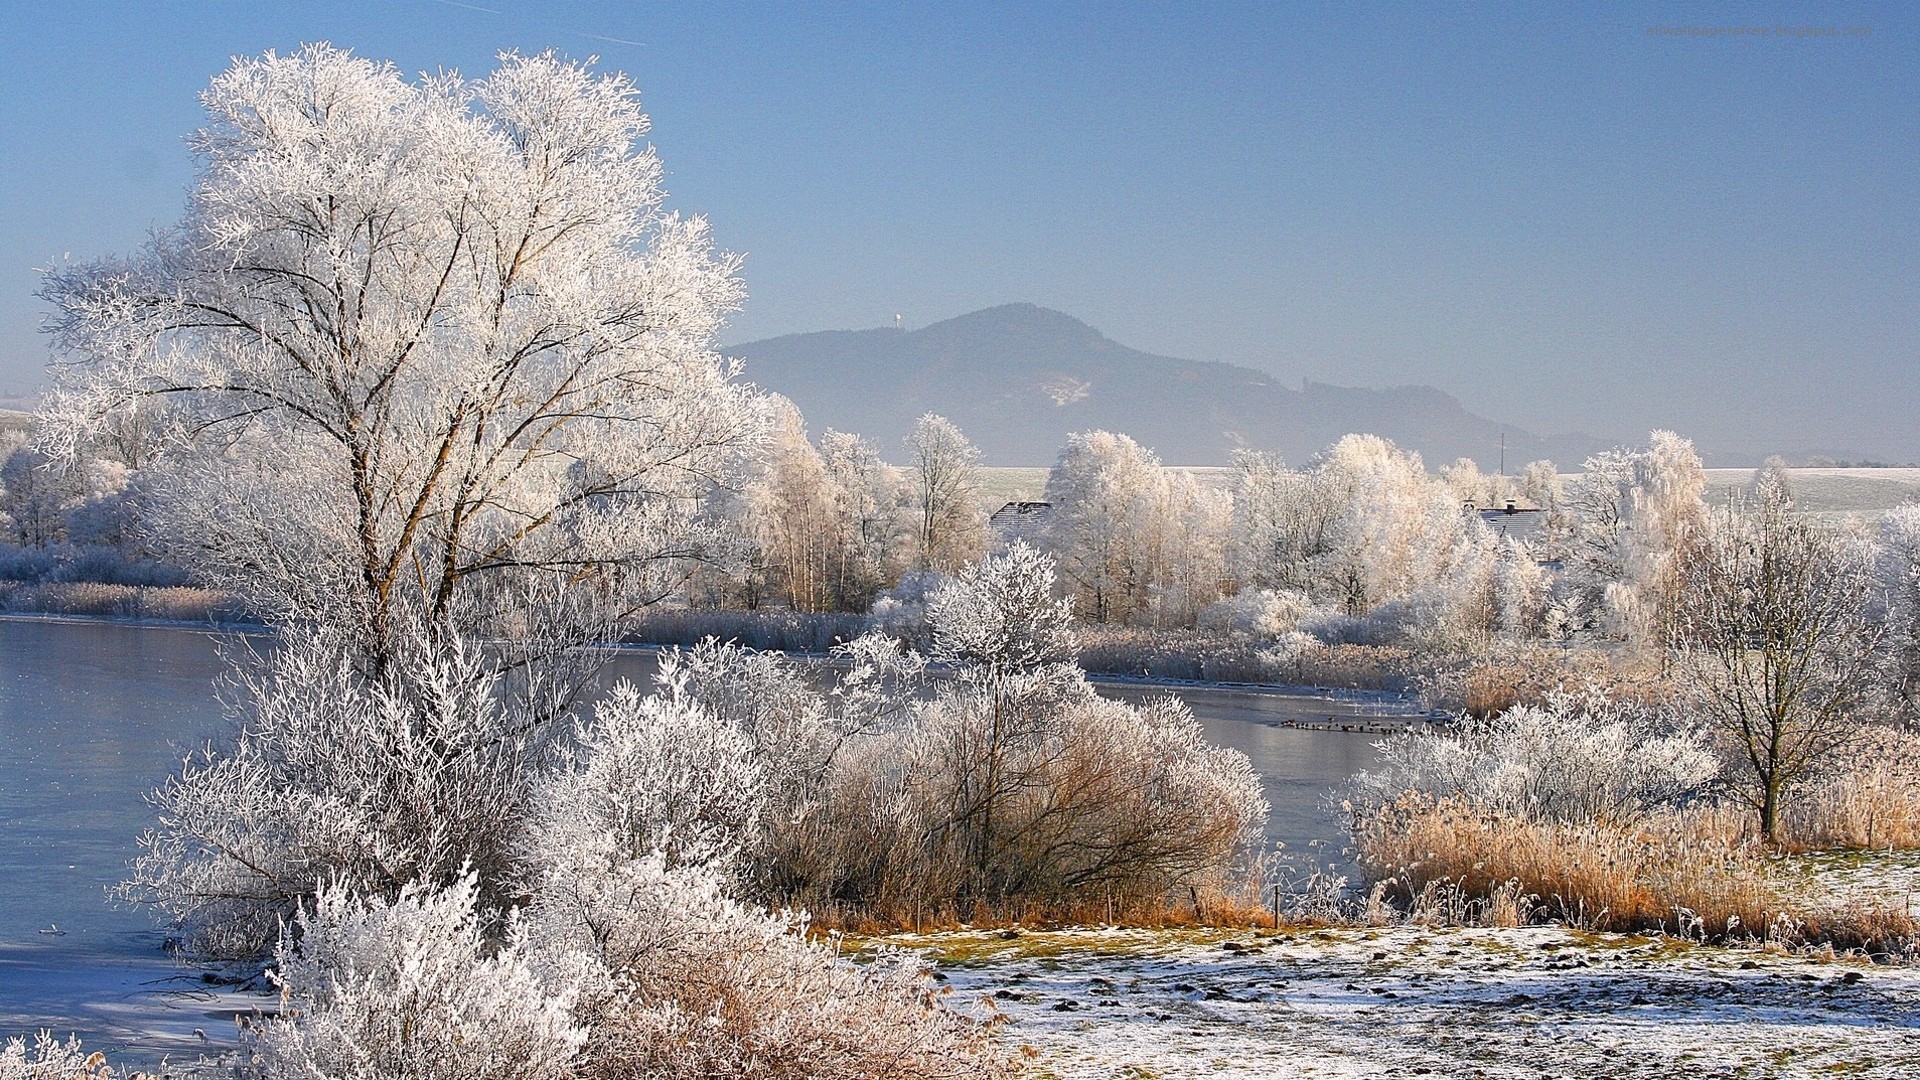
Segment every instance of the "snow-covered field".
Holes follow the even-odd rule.
[[[1505,1077],[1654,1078],[1695,1077],[1920,1077],[1920,967],[1547,928],[1455,929],[1401,928],[1313,930],[1281,934],[1102,930],[950,933],[886,939],[936,957],[957,1006],[998,1011],[1009,1041],[1032,1048],[1043,1075],[1067,1078]]]

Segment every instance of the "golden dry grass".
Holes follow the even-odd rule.
[[[1889,952],[1909,951],[1920,929],[1906,913],[1867,904],[1837,905],[1794,895],[1781,887],[1771,868],[1769,852],[1745,834],[1744,813],[1722,807],[1699,807],[1656,815],[1632,824],[1542,822],[1481,811],[1465,803],[1408,795],[1361,821],[1357,836],[1363,867],[1397,908],[1446,920],[1502,925],[1551,920],[1598,931],[1657,931],[1715,940],[1755,938]]]

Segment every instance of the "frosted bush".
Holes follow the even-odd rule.
[[[541,957],[582,956],[586,975],[574,1015],[591,1032],[579,1072],[588,1077],[785,1077],[858,1078],[1002,1075],[1007,1071],[984,1026],[941,1006],[922,965],[894,958],[857,968],[806,937],[800,916],[770,913],[731,895],[729,866],[669,855],[671,844],[693,834],[675,828],[711,829],[707,850],[724,849],[726,830],[748,831],[744,818],[755,812],[752,746],[735,720],[694,704],[686,684],[697,681],[703,662],[682,659],[662,696],[638,700],[629,688],[597,712],[568,768],[541,791],[551,799],[535,817],[527,847],[533,863],[526,941]],[[706,668],[758,671],[762,684],[734,702],[779,702],[783,672],[739,651],[706,651]],[[646,851],[647,839],[664,836],[668,842]]]
[[[360,893],[391,898],[411,882],[449,883],[470,867],[490,905],[503,906],[529,783],[544,743],[544,707],[502,690],[495,666],[475,645],[421,631],[407,638],[384,674],[357,671],[353,650],[324,631],[289,630],[262,671],[242,674],[234,719],[241,732],[228,749],[203,751],[152,796],[160,822],[144,836],[123,896],[156,905],[177,924],[186,950],[208,957],[248,957],[270,948],[283,922],[328,879],[343,881]]]
[[[594,707],[591,720],[580,724],[574,745],[564,752],[559,767],[540,782],[534,800],[533,829],[540,847],[567,853],[568,858],[634,859],[658,851],[670,862],[730,862],[759,837],[766,808],[765,779],[749,736],[736,725],[718,720],[711,711],[683,698],[644,697],[625,681]],[[597,851],[600,844],[612,845],[608,852]]]
[[[806,897],[893,908],[926,902],[936,906],[1025,901],[1061,903],[1098,896],[1158,900],[1180,886],[1209,883],[1230,875],[1258,838],[1268,808],[1246,755],[1209,745],[1191,713],[1171,697],[1136,706],[1088,695],[1029,712],[1010,710],[988,691],[964,688],[939,694],[899,729],[854,743],[836,771],[795,873]]]
[[[42,1030],[30,1043],[25,1037],[8,1038],[0,1048],[0,1080],[114,1080],[122,1074],[107,1066],[103,1053],[85,1051],[78,1039],[57,1040],[50,1032]]]
[[[1210,605],[1200,612],[1198,624],[1202,629],[1247,635],[1264,639],[1278,639],[1292,632],[1313,608],[1312,602],[1304,593],[1294,590],[1249,589]]]
[[[804,921],[796,915],[770,913],[728,896],[720,875],[710,867],[669,867],[658,855],[549,879],[531,913],[534,932],[544,945],[589,954],[600,976],[578,1011],[592,1032],[580,1073],[587,1077],[820,1078],[824,1080],[1010,1075],[1007,1061],[992,1044],[988,1027],[943,1006],[923,964],[896,956],[858,967],[839,957],[831,946],[806,939]]]
[[[903,574],[896,585],[877,599],[870,611],[877,628],[896,639],[923,646],[927,636],[926,613],[928,598],[949,579],[949,575],[935,570],[915,570]]]
[[[1661,712],[1599,697],[1557,694],[1540,705],[1520,705],[1490,719],[1463,718],[1446,729],[1408,732],[1378,743],[1386,764],[1354,779],[1355,801],[1371,808],[1385,805],[1404,792],[1419,792],[1440,799],[1457,799],[1479,808],[1536,820],[1565,822],[1633,820],[1704,793],[1719,777],[1719,760],[1698,733],[1679,729]]]
[[[503,936],[488,936],[475,879],[466,875],[442,890],[411,883],[393,900],[357,898],[338,882],[322,889],[280,938],[271,975],[282,995],[280,1016],[255,1026],[250,1038],[252,1072],[266,1080],[325,1077],[329,1080],[439,1080],[561,1080],[572,1077],[587,1035],[571,1018],[585,968],[576,958],[537,954],[516,925]]]

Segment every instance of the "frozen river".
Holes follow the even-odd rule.
[[[196,1029],[217,1044],[231,1041],[234,998],[221,998],[192,971],[170,962],[148,913],[109,903],[105,890],[119,879],[152,812],[142,797],[204,742],[226,735],[213,685],[226,668],[220,654],[238,639],[195,630],[91,622],[0,619],[0,1038],[49,1027],[61,1035],[73,1031],[114,1058],[152,1060],[166,1053],[190,1057],[209,1046]],[[1239,690],[1179,688],[1213,740],[1249,754],[1274,807],[1268,834],[1289,848],[1339,861],[1339,832],[1323,810],[1327,790],[1374,760],[1370,734],[1289,725],[1374,726],[1383,705]],[[616,659],[613,674],[643,680],[652,672],[652,656],[634,651]],[[1158,688],[1109,683],[1101,692],[1132,699],[1168,691]]]

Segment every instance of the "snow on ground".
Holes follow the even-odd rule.
[[[1078,930],[1016,934],[991,931],[895,936],[884,941],[934,957],[956,1007],[994,1010],[1005,1019],[1004,1037],[1034,1050],[1043,1075],[1061,1078],[1341,1078],[1382,1077],[1560,1078],[1821,1077],[1920,1078],[1920,967],[1690,944],[1662,938],[1588,934],[1559,928],[1457,929],[1402,927],[1285,932]]]

